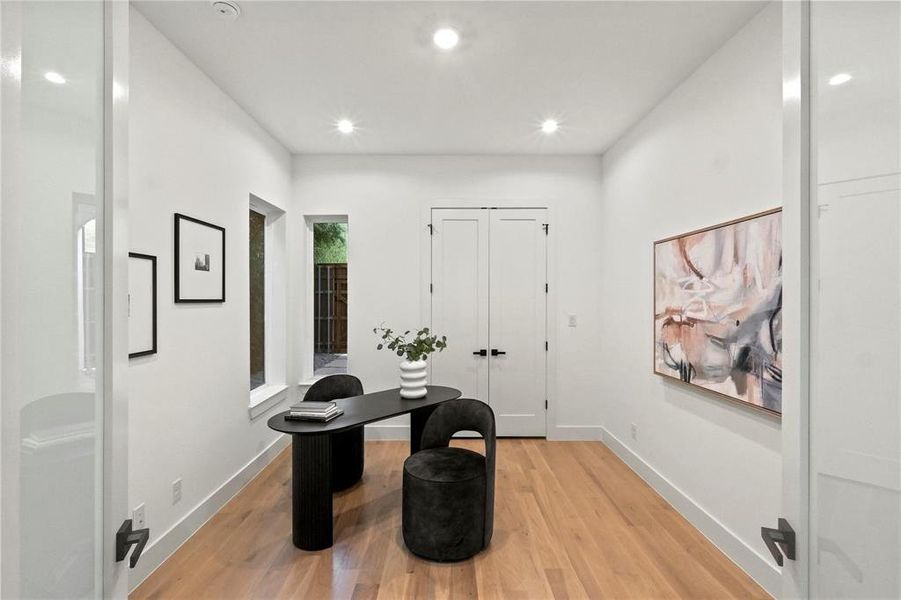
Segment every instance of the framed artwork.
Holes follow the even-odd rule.
[[[157,353],[157,257],[150,255],[130,252],[128,273],[129,277],[129,291],[128,295],[129,359]]]
[[[208,303],[225,301],[225,228],[177,213],[174,222],[175,241],[174,254],[174,274],[175,278],[174,291],[176,303]]]
[[[715,393],[745,405],[779,415],[782,411],[782,228],[781,209],[774,209],[736,220],[654,242],[654,372]]]

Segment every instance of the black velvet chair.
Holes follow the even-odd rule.
[[[350,487],[361,479],[364,466],[364,431],[362,426],[331,435],[332,459],[332,491],[340,491]],[[343,374],[325,376],[313,384],[306,393],[302,401],[317,401],[326,402],[360,395],[364,393],[360,380],[355,376]]]
[[[404,542],[415,555],[435,561],[457,561],[471,557],[488,546],[493,532],[496,438],[495,417],[488,404],[472,399],[457,399],[440,404],[428,419],[423,429],[420,451],[408,457],[404,464],[402,502],[402,526]],[[459,431],[474,431],[481,434],[485,442],[485,456],[467,449],[449,446],[450,438]]]

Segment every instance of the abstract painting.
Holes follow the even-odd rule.
[[[781,208],[704,229],[654,242],[655,373],[706,389],[740,402],[777,414],[782,413],[782,243]]]

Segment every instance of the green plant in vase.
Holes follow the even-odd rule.
[[[380,336],[381,341],[377,345],[378,350],[387,349],[405,359],[400,365],[401,373],[401,397],[408,399],[416,399],[425,397],[427,392],[427,365],[426,361],[429,355],[435,352],[441,352],[447,347],[446,336],[436,336],[426,327],[419,329],[412,337],[408,337],[413,331],[408,330],[401,334],[383,326],[372,329],[374,333]]]

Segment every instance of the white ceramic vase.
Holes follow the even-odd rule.
[[[425,397],[427,393],[427,364],[425,360],[411,361],[405,360],[400,364],[401,388],[400,394],[403,399],[419,399]]]

